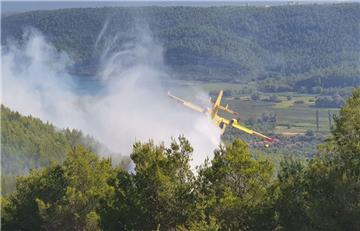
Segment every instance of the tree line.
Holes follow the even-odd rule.
[[[4,105],[1,105],[1,193],[6,194],[14,190],[16,177],[20,175],[26,175],[30,169],[46,167],[53,162],[61,162],[65,160],[67,154],[75,144],[80,144],[98,153],[101,149],[106,150],[106,148],[92,137],[85,135],[80,131],[75,129],[66,129],[60,130],[48,122],[46,123],[32,116],[24,116],[17,112],[12,111]]]
[[[68,154],[65,161],[39,170],[34,170],[27,176],[18,178],[15,191],[8,196],[2,198],[2,230],[176,230],[360,230],[360,89],[356,89],[345,103],[335,121],[335,126],[326,142],[320,146],[318,155],[305,163],[289,158],[282,161],[279,171],[275,173],[272,163],[266,160],[253,158],[244,142],[237,140],[216,150],[213,158],[208,160],[198,168],[196,175],[190,168],[191,155],[193,150],[188,140],[181,136],[167,147],[163,144],[156,145],[152,141],[135,143],[130,156],[133,162],[129,170],[119,165],[113,166],[109,158],[100,158],[90,150],[76,145]]]
[[[193,7],[117,7],[66,9],[26,12],[2,17],[2,46],[12,40],[21,41],[24,28],[33,27],[44,33],[49,41],[58,49],[67,52],[76,63],[70,70],[78,75],[95,75],[100,57],[109,39],[117,38],[115,50],[136,39],[136,28],[148,28],[148,32],[163,46],[165,64],[171,68],[177,77],[188,79],[237,82],[241,81],[282,78],[288,80],[288,84],[279,88],[267,87],[273,90],[283,90],[293,86],[304,87],[307,92],[312,86],[328,87],[359,84],[359,73],[358,64],[360,47],[359,42],[360,3],[344,3],[342,4],[312,4],[273,6],[269,7],[257,6]],[[98,42],[97,38],[106,23],[107,28],[103,38]],[[293,78],[300,80],[294,84]],[[317,82],[319,78],[323,79],[322,83]],[[282,79],[279,83],[285,83]]]

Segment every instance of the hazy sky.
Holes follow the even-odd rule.
[[[255,5],[276,5],[287,4],[292,1],[281,0],[275,1],[255,1],[257,0],[239,1],[230,0],[224,1],[213,1],[209,0],[191,1],[182,0],[172,1],[151,1],[149,0],[141,1],[78,1],[23,1],[1,1],[2,13],[19,12],[37,10],[46,10],[64,8],[94,7],[115,6],[150,6],[154,5],[161,6],[176,6],[180,5],[187,6],[205,6],[238,5],[244,5],[248,4]],[[310,0],[296,2],[300,3],[307,3],[314,2],[316,1]],[[323,3],[328,1],[321,0],[316,2],[322,2]],[[344,2],[344,0],[338,1],[331,1],[334,2]]]

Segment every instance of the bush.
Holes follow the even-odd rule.
[[[256,101],[260,99],[260,95],[257,93],[255,93],[251,95],[251,99],[254,101]]]
[[[344,101],[344,100],[340,95],[336,95],[334,96],[329,96],[317,97],[315,101],[315,106],[319,108],[339,108],[343,105]]]
[[[302,100],[297,100],[293,103],[298,104],[304,104],[304,101]]]
[[[315,135],[314,131],[309,129],[310,130],[306,130],[305,135],[306,136],[314,137],[313,136]]]
[[[279,99],[278,99],[277,95],[272,95],[269,97],[269,101],[272,102],[278,103],[283,102]]]

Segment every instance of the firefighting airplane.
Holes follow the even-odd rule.
[[[264,141],[266,147],[269,147],[268,143],[274,142],[274,139],[255,131],[240,125],[238,119],[232,119],[230,120],[225,118],[218,115],[218,111],[220,110],[224,111],[233,115],[238,115],[238,113],[233,111],[229,109],[227,104],[225,107],[221,105],[221,100],[223,95],[223,91],[221,90],[218,95],[215,102],[210,99],[210,101],[213,105],[212,104],[212,108],[203,108],[192,103],[184,100],[178,97],[173,95],[168,91],[168,96],[174,99],[178,102],[191,109],[195,111],[209,115],[215,124],[220,128],[223,133],[228,125],[238,129],[248,134],[252,135],[261,139]]]

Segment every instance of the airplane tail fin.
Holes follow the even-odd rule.
[[[219,107],[222,105],[220,105],[223,94],[223,90],[220,90],[220,91],[214,103],[213,104],[211,117],[213,118],[216,114],[217,116],[217,113],[219,109]]]
[[[216,113],[217,115],[218,110],[220,110],[224,111],[233,115],[238,115],[238,113],[228,108],[228,105],[225,106],[225,107],[221,105],[221,100],[223,96],[223,92],[222,89],[219,93],[215,102],[210,99],[210,102],[213,103],[213,109],[212,107],[215,116]]]

